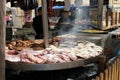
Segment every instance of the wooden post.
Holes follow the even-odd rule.
[[[96,80],[100,80],[100,78],[98,77],[96,77]]]
[[[109,10],[107,8],[106,15],[106,26],[108,26],[108,20],[109,14]]]
[[[98,0],[98,28],[101,29],[102,29],[102,18],[103,6],[103,2],[105,1],[101,0]]]
[[[5,17],[5,8],[6,0],[0,0],[0,4],[1,2],[0,7],[0,80],[5,80],[5,28],[6,30],[5,23],[5,19],[4,21]]]
[[[118,80],[118,63],[116,58],[116,80]]]
[[[118,70],[119,74],[118,73],[119,79],[117,80],[120,80],[120,58],[119,56],[119,60],[118,63],[119,61],[118,66],[119,66]]]
[[[114,75],[113,73],[114,77],[114,80],[118,80],[116,78],[116,59],[113,65],[114,65]]]
[[[44,35],[45,47],[48,47],[49,46],[48,39],[48,22],[47,9],[47,1],[46,0],[42,0],[42,11],[43,17],[42,15],[43,21],[43,27]]]
[[[114,74],[113,76],[114,72],[114,65],[112,63],[112,75],[111,80],[114,80]]]
[[[111,24],[112,26],[114,22],[113,21],[113,12],[111,12]]]
[[[105,76],[104,80],[108,80],[108,69],[106,69],[104,73],[105,74],[104,78]]]
[[[98,66],[98,72],[99,74],[104,71],[106,64],[106,56],[101,56],[99,57]]]
[[[113,25],[115,25],[115,12],[112,12],[113,20],[112,26]]]
[[[112,69],[110,65],[108,68],[108,77],[109,79],[107,80],[111,80],[112,78]]]
[[[102,73],[100,73],[100,80],[104,80],[104,74]]]
[[[117,25],[119,25],[119,12],[117,12]]]
[[[118,16],[116,11],[115,14],[115,24],[117,24],[117,16]]]
[[[119,21],[118,21],[120,25],[120,11],[119,13]]]

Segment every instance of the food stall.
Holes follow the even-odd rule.
[[[72,34],[60,35],[60,36],[55,37],[53,39],[48,39],[48,30],[47,30],[48,28],[47,27],[48,27],[48,23],[46,23],[47,22],[47,12],[46,12],[47,10],[46,9],[47,9],[46,3],[47,4],[46,1],[42,1],[42,6],[43,6],[42,12],[45,14],[46,13],[46,15],[43,16],[43,20],[44,22],[43,23],[44,25],[43,26],[44,26],[44,29],[43,30],[44,30],[44,40],[34,40],[33,42],[32,40],[28,40],[28,41],[26,40],[27,41],[17,40],[17,41],[10,41],[10,42],[9,41],[6,48],[6,51],[8,54],[6,54],[7,55],[6,58],[9,61],[9,58],[7,58],[7,57],[9,57],[9,55],[13,54],[13,56],[18,55],[19,53],[22,53],[21,51],[24,50],[23,52],[24,53],[24,51],[25,51],[25,54],[26,54],[26,52],[29,52],[29,50],[27,51],[23,49],[30,48],[31,50],[30,51],[31,54],[30,55],[28,54],[28,56],[27,57],[29,57],[31,55],[32,56],[36,57],[34,55],[31,55],[32,54],[32,51],[31,51],[32,49],[35,50],[35,48],[37,48],[40,49],[40,51],[35,51],[36,55],[37,55],[37,52],[40,53],[42,55],[42,52],[44,56],[44,52],[46,52],[46,54],[53,53],[54,51],[55,53],[60,53],[65,51],[65,53],[69,54],[68,53],[76,53],[75,55],[72,55],[72,54],[68,55],[70,60],[68,62],[72,60],[72,61],[77,60],[78,57],[78,55],[79,57],[83,58],[83,59],[85,58],[87,59],[91,57],[94,57],[99,55],[102,54],[102,48],[100,46],[98,46],[95,44],[91,42],[82,40],[78,37],[77,36],[79,36],[79,34],[78,35],[72,35]],[[91,54],[91,55],[87,54],[82,57],[81,57],[82,56],[82,54],[79,54],[79,52],[81,52],[81,51],[79,51],[79,48],[81,46],[81,49],[83,47],[84,48],[84,47],[90,47],[90,51],[94,51],[92,50],[94,48],[96,49],[96,52],[94,52],[94,55]],[[20,59],[17,58],[17,56],[16,57],[17,59],[16,60],[19,60],[14,62],[21,62],[22,59],[21,59],[23,56],[19,55]],[[21,9],[25,10],[29,8],[29,5],[27,5],[27,8],[24,7],[24,6],[20,5]],[[51,62],[51,61],[45,61],[45,62],[44,61],[43,62],[35,62],[35,63],[42,63],[43,64],[43,63],[47,63],[47,62],[49,63],[49,62]],[[53,47],[49,46],[50,43],[56,46],[52,46]],[[13,53],[10,52],[9,54],[9,52],[10,50],[13,50]],[[58,63],[59,61],[58,62],[52,62],[52,63]],[[77,52],[77,50],[75,50],[75,49],[78,49],[78,52]],[[33,51],[33,54],[34,54],[34,51]],[[13,63],[15,59],[13,60]],[[69,44],[71,45],[69,46]],[[61,49],[63,49],[62,51]],[[73,52],[71,52],[73,50]],[[48,51],[47,53],[46,51]],[[70,55],[72,55],[72,57]],[[81,56],[79,56],[79,55],[81,55]],[[60,62],[62,62],[61,60]],[[45,45],[42,45],[45,44]],[[51,51],[51,52],[48,52]],[[74,36],[72,37],[72,36]],[[69,39],[71,39],[69,40]],[[74,48],[76,48],[74,49]],[[9,49],[11,49],[9,50]],[[85,51],[87,51],[85,50]],[[16,51],[14,52],[14,51]],[[14,55],[14,54],[16,54]],[[61,56],[61,54],[60,55]],[[65,55],[67,55],[65,54]],[[73,59],[72,58],[73,57]],[[12,59],[10,58],[10,59]],[[31,58],[31,59],[33,59]],[[67,46],[68,45],[68,46]],[[66,47],[66,48],[65,47]],[[64,48],[65,48],[65,49]],[[84,49],[83,49],[84,50]],[[98,50],[97,50],[98,49]],[[8,51],[7,50],[8,50]],[[42,51],[43,51],[43,52]],[[75,52],[76,51],[76,52]],[[77,52],[77,53],[76,52]],[[18,54],[17,54],[18,53]],[[78,54],[77,54],[78,53]],[[74,57],[73,57],[74,56]],[[70,58],[71,58],[71,59]],[[20,61],[19,61],[20,60]],[[36,61],[36,60],[35,60]],[[64,62],[64,61],[63,61]],[[34,64],[33,65],[34,65]]]
[[[56,72],[58,73],[57,77],[60,77],[61,76],[65,78],[71,77],[70,75],[74,76],[76,75],[80,75],[82,74],[81,71],[85,71],[86,70],[81,70],[81,67],[85,66],[89,64],[98,62],[99,58],[99,56],[103,54],[102,52],[103,50],[101,46],[100,47],[101,42],[101,38],[96,36],[97,37],[90,37],[88,38],[84,36],[77,37],[81,34],[73,35],[74,34],[69,34],[61,35],[48,39],[48,36],[46,28],[48,26],[47,23],[44,23],[46,27],[44,28],[45,32],[44,36],[45,36],[43,41],[43,39],[39,40],[15,40],[8,42],[7,41],[7,46],[5,52],[6,65],[6,69],[9,70],[17,71],[16,73],[21,76],[23,71],[24,72],[35,71],[35,75],[37,71],[38,72],[41,72],[37,75],[45,73],[46,76],[52,75],[49,78],[53,77],[56,73]],[[43,7],[46,8],[45,4],[46,4],[45,0],[43,0]],[[46,17],[43,17],[44,21],[48,22],[46,20]],[[27,77],[28,76],[31,78],[33,77],[30,75],[25,76]],[[61,75],[61,71],[63,74],[67,74],[68,75]],[[55,77],[51,79],[54,80],[56,77]],[[43,13],[46,13],[46,11],[43,11]],[[68,74],[66,73],[69,73],[69,76]],[[43,78],[39,77],[40,78],[42,79]],[[45,10],[47,9],[42,9]],[[97,43],[92,43],[95,42]],[[53,74],[48,74],[51,73]],[[29,79],[28,77],[27,79]],[[99,45],[96,45],[97,44]]]
[[[98,20],[93,19],[92,23],[96,23],[97,20],[98,26],[99,27],[93,26],[98,29],[100,30],[91,30],[89,33],[89,30],[85,31],[85,29],[77,31],[78,34],[68,34],[57,36],[51,39],[48,39],[48,31],[47,10],[46,1],[44,0],[42,0],[42,4],[43,8],[42,11],[44,15],[43,17],[44,25],[43,24],[44,30],[44,39],[40,40],[19,40],[7,42],[7,46],[5,51],[6,67],[8,69],[23,71],[52,71],[70,69],[75,68],[87,65],[88,64],[96,62],[99,60],[99,56],[103,54],[104,40],[106,40],[102,38],[105,36],[106,39],[106,35],[107,34],[102,34],[107,32],[103,30],[103,26],[101,26],[102,11],[103,9],[101,11],[102,5],[103,7],[102,1],[96,0],[96,1],[98,4],[97,8],[96,5],[92,8],[90,10],[98,10],[98,14],[95,16],[99,15],[99,16]],[[90,23],[86,21],[82,24],[83,25],[75,24],[75,25],[83,27],[84,25],[84,28],[86,24],[84,23]],[[101,40],[103,41],[98,41]],[[101,46],[102,43],[102,48]]]

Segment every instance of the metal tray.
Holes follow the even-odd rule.
[[[109,31],[97,32],[92,32],[82,31],[78,31],[78,33],[82,33],[93,34],[107,34],[108,32]]]
[[[79,66],[84,66],[91,63],[97,62],[99,58],[99,56],[95,57],[94,57],[87,59],[81,59],[74,61],[63,63],[58,63],[44,64],[30,64],[18,62],[12,62],[6,61],[6,68],[9,69],[13,70],[28,71],[43,71],[58,70],[67,69],[81,67]]]

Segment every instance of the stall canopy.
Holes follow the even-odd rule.
[[[51,8],[56,9],[64,9],[64,6],[54,6]]]

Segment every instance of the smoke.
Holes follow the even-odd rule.
[[[90,0],[75,0],[74,3],[75,7],[76,7],[74,11],[74,13],[75,17],[74,22],[73,32],[71,33],[75,33],[74,34],[78,32],[80,30],[89,29],[93,29],[93,25],[91,24],[90,17]]]
[[[82,40],[83,41],[85,40],[86,42],[86,40],[91,42],[95,42],[95,41],[92,37],[90,40],[89,36],[85,36],[83,37],[84,34],[80,33],[80,30],[93,29],[96,27],[93,25],[92,24],[90,20],[91,20],[90,17],[90,7],[88,6],[83,6],[82,4],[83,0],[75,0],[77,4],[78,3],[82,5],[75,4],[77,5],[74,6],[77,6],[73,9],[72,7],[73,10],[70,10],[73,12],[74,16],[74,18],[72,15],[72,19],[70,18],[63,18],[63,22],[66,23],[64,22],[68,22],[71,24],[67,25],[68,24],[64,25],[63,24],[60,26],[60,30],[59,35],[63,37],[63,39],[62,37],[60,43],[59,47],[65,47],[69,48],[74,47],[78,44],[75,43]],[[89,0],[85,0],[83,1],[87,1]],[[98,42],[98,39],[97,40]]]
[[[89,1],[91,0],[75,0],[74,3],[74,7],[76,7],[71,9],[74,9],[70,11],[73,12],[69,15],[73,15],[71,17],[67,18],[67,14],[63,16],[65,17],[61,20],[64,20],[60,22],[62,22],[66,24],[67,25],[62,25],[64,24],[60,25],[60,30],[59,35],[68,34],[77,34],[79,30],[90,29],[92,29],[92,25],[91,27],[90,23],[91,25],[90,18],[89,10],[90,12],[89,7]],[[66,23],[65,22],[71,23],[68,25]]]

